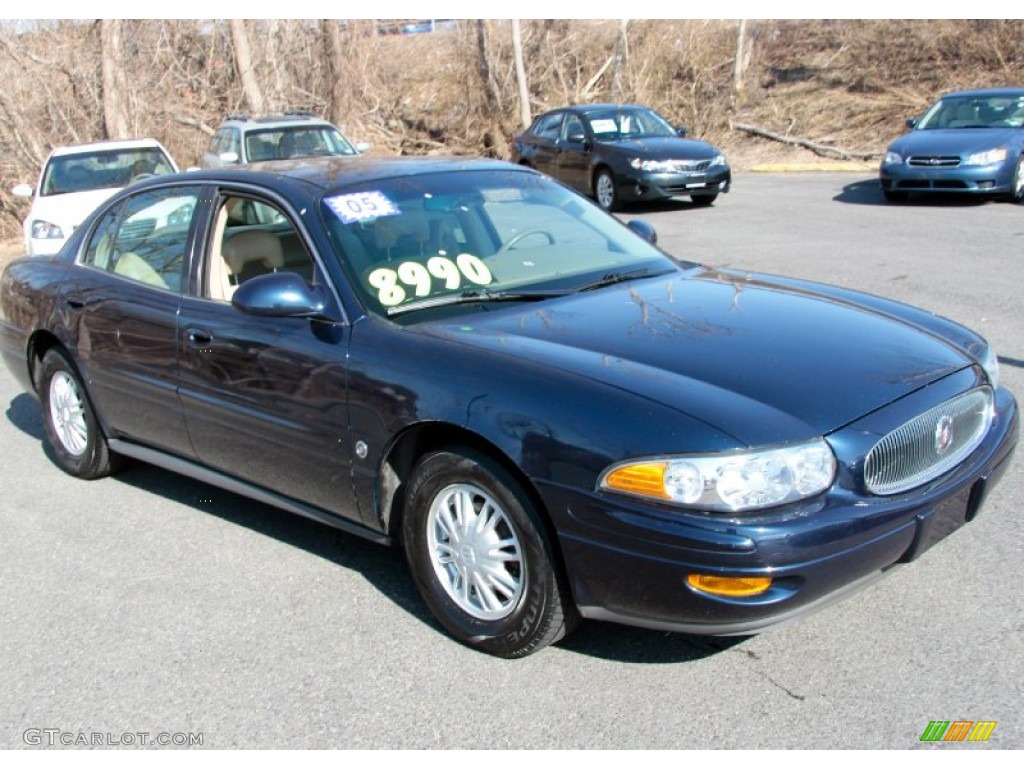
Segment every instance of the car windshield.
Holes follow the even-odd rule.
[[[316,126],[296,127],[252,131],[246,134],[246,150],[249,161],[253,162],[321,155],[356,155],[356,150],[334,127]]]
[[[495,301],[536,300],[679,269],[678,264],[589,201],[544,177],[520,170],[466,170],[388,179],[332,191],[323,198],[322,211],[336,254],[370,310],[386,316],[421,317],[419,310],[442,306],[469,308]]]
[[[43,173],[40,195],[46,196],[99,189],[124,187],[135,180],[149,176],[173,173],[175,169],[164,152],[156,148],[113,150],[71,154],[51,157]]]
[[[678,134],[671,125],[652,110],[610,110],[588,114],[587,118],[592,132],[596,139],[610,141],[647,137],[673,137]]]
[[[1024,93],[1018,95],[962,96],[951,96],[941,99],[929,109],[916,127],[921,130],[936,129],[981,128],[1000,128],[1024,126]]]

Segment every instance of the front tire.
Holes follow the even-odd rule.
[[[45,432],[58,466],[67,473],[83,479],[96,479],[110,474],[115,469],[116,455],[112,456],[106,440],[99,426],[87,394],[74,365],[62,350],[54,348],[46,353],[41,364],[39,387]]]
[[[1016,164],[1012,182],[1012,187],[1010,192],[1006,194],[1002,199],[1006,202],[1016,204],[1024,200],[1024,157],[1019,157]]]
[[[906,200],[908,193],[903,191],[899,191],[883,188],[882,191],[885,200],[889,202],[902,202]]]
[[[716,192],[715,194],[691,195],[691,201],[694,206],[704,207],[712,205],[719,195]]]
[[[596,173],[594,177],[594,195],[595,199],[602,208],[609,212],[615,211],[619,206],[619,201],[614,179],[609,169],[605,168],[600,168]]]
[[[511,658],[524,657],[564,637],[575,623],[576,611],[559,578],[552,548],[536,510],[515,480],[493,460],[469,450],[430,452],[417,463],[407,492],[402,532],[405,552],[415,583],[436,618],[461,643],[496,656]]]

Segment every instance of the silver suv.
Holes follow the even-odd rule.
[[[203,168],[217,168],[263,161],[320,155],[358,155],[370,148],[364,143],[352,145],[332,123],[307,112],[285,112],[280,114],[263,116],[231,115],[219,126],[201,162]]]

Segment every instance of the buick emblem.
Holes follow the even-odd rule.
[[[953,443],[955,435],[954,432],[954,423],[952,417],[948,415],[944,415],[938,422],[934,435],[934,441],[936,453],[940,455],[944,454],[950,447]]]
[[[939,158],[935,157],[931,157],[927,162],[931,165],[937,165],[941,162]]]

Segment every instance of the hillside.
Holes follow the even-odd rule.
[[[6,87],[0,97],[0,236],[14,236],[26,204],[9,196],[12,184],[34,180],[50,147],[120,134],[155,136],[166,144],[183,167],[195,163],[223,115],[258,105],[264,109],[305,108],[334,119],[354,140],[371,142],[378,154],[456,153],[506,156],[510,138],[522,127],[510,21],[463,21],[442,31],[413,35],[381,35],[373,22],[260,21],[256,22],[108,21],[42,23],[28,32],[0,31],[0,74]],[[874,163],[888,141],[902,132],[905,118],[919,113],[942,91],[965,87],[1024,83],[1024,21],[746,21],[740,43],[740,21],[522,21],[522,50],[531,114],[566,103],[604,100],[645,102],[725,150],[738,170],[775,160],[823,161],[822,154],[757,137],[736,127],[743,125],[837,149]]]

